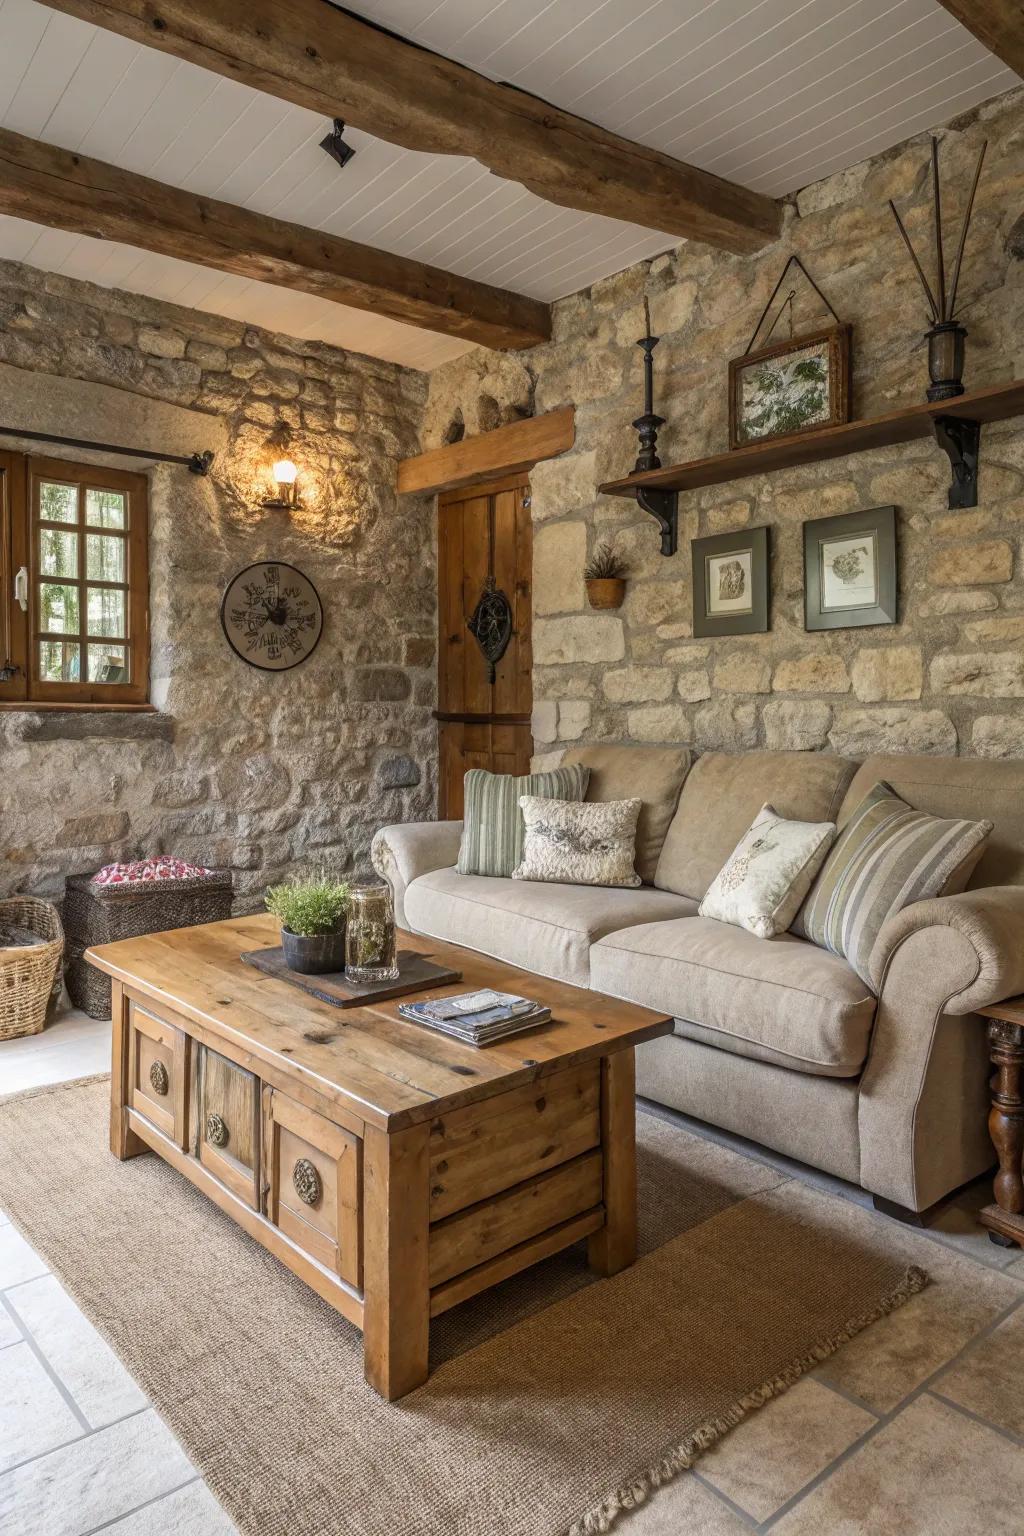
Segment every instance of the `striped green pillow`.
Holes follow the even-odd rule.
[[[819,946],[843,957],[870,987],[870,956],[885,920],[912,903],[941,895],[949,886],[959,891],[993,829],[993,823],[940,818],[912,809],[885,783],[877,783],[866,795],[837,839],[791,929]]]
[[[524,795],[563,801],[583,801],[589,783],[590,767],[574,764],[547,772],[519,776],[494,774],[482,769],[469,769],[464,776],[464,825],[457,867],[460,874],[509,877],[522,861],[525,829],[519,798]]]

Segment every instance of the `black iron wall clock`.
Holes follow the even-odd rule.
[[[275,671],[287,670],[305,661],[315,648],[322,633],[323,613],[318,593],[310,580],[295,567],[279,562],[267,561],[249,566],[237,574],[228,585],[221,606],[221,621],[228,643],[241,659],[262,670]]]

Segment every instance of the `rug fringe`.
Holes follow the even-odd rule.
[[[721,1414],[706,1421],[680,1442],[668,1448],[651,1468],[605,1498],[566,1529],[564,1536],[603,1536],[622,1513],[637,1508],[654,1491],[688,1469],[719,1440],[749,1414],[797,1383],[805,1374],[827,1359],[859,1333],[903,1305],[929,1283],[927,1274],[917,1266],[910,1266],[899,1284],[870,1311],[859,1316],[772,1378],[738,1400]]]

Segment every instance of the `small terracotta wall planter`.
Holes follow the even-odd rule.
[[[625,578],[617,577],[615,578],[597,578],[587,579],[585,583],[590,606],[595,609],[618,609],[624,601],[626,586]]]

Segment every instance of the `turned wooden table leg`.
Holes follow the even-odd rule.
[[[990,1020],[988,1031],[992,1064],[995,1070],[992,1080],[992,1105],[989,1118],[989,1129],[999,1162],[999,1170],[994,1181],[995,1205],[987,1207],[982,1214],[982,1222],[989,1228],[991,1241],[1007,1247],[1024,1242],[1024,1119],[1024,1025],[1001,1020]]]
[[[602,1149],[604,1162],[603,1195],[606,1214],[605,1224],[590,1237],[588,1243],[588,1260],[591,1270],[608,1277],[633,1263],[636,1257],[637,1219],[635,1124],[635,1051],[627,1048],[602,1059],[601,1106]]]

